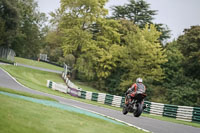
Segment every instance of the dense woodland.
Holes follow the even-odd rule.
[[[144,83],[147,87],[148,100],[152,101],[179,105],[200,106],[200,25],[192,26],[188,29],[184,29],[184,33],[171,42],[165,43],[170,37],[170,29],[164,24],[159,24],[153,23],[154,16],[159,12],[151,9],[150,4],[143,0],[130,0],[128,4],[112,7],[112,15],[108,17],[108,9],[103,8],[108,0],[61,0],[60,8],[55,11],[50,13],[51,17],[49,21],[44,13],[39,12],[37,3],[33,0],[0,0],[0,47],[5,47],[13,49],[18,57],[31,58],[33,59],[38,58],[39,53],[47,54],[50,61],[60,64],[65,63],[72,67],[72,78],[85,82],[92,85],[99,90],[104,90],[111,94],[122,95],[128,89],[138,76],[144,79]]]

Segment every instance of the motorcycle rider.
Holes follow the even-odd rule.
[[[137,94],[144,94],[146,92],[146,88],[144,84],[143,85],[143,81],[142,78],[137,78],[136,81],[136,83],[133,83],[131,87],[127,90],[126,95],[125,103],[128,107],[129,104],[135,96]]]

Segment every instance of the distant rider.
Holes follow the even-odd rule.
[[[136,83],[133,83],[131,87],[127,90],[126,94],[126,98],[125,103],[127,106],[132,100],[135,96],[137,94],[144,94],[146,92],[146,88],[144,84],[141,82],[143,82],[142,78],[137,78],[136,81]]]

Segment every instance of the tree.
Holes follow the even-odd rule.
[[[18,57],[19,56],[29,58],[35,58],[38,56],[41,46],[44,35],[42,32],[43,25],[46,18],[44,13],[40,13],[37,9],[37,3],[33,0],[25,0],[27,1],[22,0],[18,0],[17,5],[17,9],[18,7],[20,21],[19,24],[19,28],[18,30],[14,41],[12,47],[15,51]]]
[[[107,9],[104,8],[104,6],[107,1],[108,0],[78,0],[74,1],[68,0],[61,0],[61,7],[58,13],[60,14],[62,22],[60,22],[61,27],[66,28],[70,28],[75,26],[78,27],[83,30],[87,29],[89,25],[96,21],[96,19],[105,16],[107,13]]]
[[[137,77],[141,77],[147,80],[154,81],[152,80],[160,81],[164,76],[163,69],[162,71],[161,65],[167,61],[166,56],[160,44],[158,43],[157,38],[159,37],[160,33],[156,31],[156,29],[153,24],[149,27],[147,24],[146,26],[143,30],[137,29],[136,33],[131,33],[125,38],[127,46],[124,52],[124,58],[122,62],[122,67],[126,69],[126,72],[123,74],[122,79],[123,82],[121,84],[122,87],[127,88]]]
[[[16,6],[17,1],[15,0],[1,0],[0,3],[0,45],[2,45],[6,47],[11,47],[13,41],[16,35],[19,21],[19,14]]]
[[[184,61],[184,57],[180,50],[179,49],[179,45],[178,47],[177,41],[174,40],[173,42],[167,44],[165,48],[165,53],[167,56],[168,62],[164,63],[162,67],[164,68],[165,74],[165,83],[172,83],[175,85],[169,85],[172,87],[176,87],[174,86],[180,85],[182,84],[180,78],[181,80],[184,76],[184,71],[182,65]]]
[[[179,37],[177,41],[178,45],[179,44],[181,52],[185,58],[184,65],[184,70],[186,75],[191,77],[194,78],[200,79],[200,45],[200,26],[191,26],[191,28],[190,29],[186,29],[184,30],[184,34],[180,36]]]
[[[61,0],[61,7],[57,13],[59,13],[60,19],[58,19],[58,29],[61,34],[62,38],[62,46],[64,54],[64,56],[68,56],[66,55],[71,54],[75,57],[75,64],[74,68],[76,73],[79,69],[79,71],[84,74],[88,75],[88,78],[94,78],[94,73],[85,74],[87,73],[86,69],[81,68],[80,65],[81,64],[83,60],[90,60],[93,58],[89,59],[86,58],[90,57],[90,54],[87,54],[87,51],[95,50],[99,51],[98,47],[96,46],[97,44],[93,39],[93,34],[92,34],[90,29],[94,23],[96,23],[98,19],[102,18],[107,14],[107,10],[103,7],[107,1],[108,0],[81,0],[75,1],[65,0]],[[93,69],[96,65],[92,65]],[[55,16],[55,13],[51,15]],[[84,52],[85,56],[82,56]],[[95,75],[97,75],[96,72]]]
[[[139,1],[134,0],[130,0],[130,3],[126,4],[122,6],[115,6],[111,9],[113,9],[113,13],[111,18],[118,19],[124,19],[132,21],[133,23],[137,25],[141,28],[144,28],[146,24],[153,24],[153,16],[156,15],[157,10],[151,10],[150,8],[150,4],[149,4],[143,0],[137,0]],[[165,41],[163,40],[170,38],[170,31],[168,27],[162,24],[155,24],[157,30],[162,33],[158,39],[161,41]]]
[[[123,6],[114,6],[113,9],[114,12],[113,15],[114,18],[118,19],[123,18],[121,19],[126,19],[130,20],[135,24],[142,28],[145,27],[145,24],[151,24],[153,19],[153,16],[156,15],[156,10],[150,10],[150,4],[149,4],[143,0],[136,1],[134,0],[130,0],[130,3]]]
[[[168,62],[167,62],[161,66],[163,67],[165,73],[165,77],[161,84],[165,89],[165,94],[163,95],[168,102],[168,103],[172,104],[192,106],[197,106],[199,102],[199,97],[200,93],[199,86],[199,80],[188,77],[185,74],[185,68],[184,70],[186,60],[180,49],[180,44],[178,44],[178,41],[174,41],[172,42],[167,44],[165,48],[165,53],[167,56]]]

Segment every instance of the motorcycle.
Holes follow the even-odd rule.
[[[141,94],[136,94],[132,99],[132,100],[128,105],[124,104],[122,112],[125,116],[128,112],[133,113],[133,114],[135,117],[139,117],[142,113],[143,111],[146,107],[146,105],[144,105],[144,99],[146,96],[147,95],[143,93]]]

